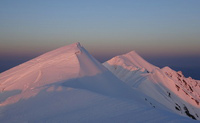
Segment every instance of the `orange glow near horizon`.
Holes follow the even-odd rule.
[[[178,47],[178,48],[174,46],[175,47],[165,46],[167,47],[159,46],[138,46],[133,44],[135,43],[128,45],[114,45],[110,44],[104,45],[89,45],[82,43],[80,44],[90,53],[94,55],[103,56],[101,57],[105,56],[120,55],[129,52],[133,50],[137,52],[139,54],[146,56],[191,56],[189,55],[195,56],[195,55],[199,56],[200,54],[200,49],[198,49],[198,46]],[[31,46],[27,45],[25,46],[15,46],[9,47],[3,46],[5,47],[0,46],[0,55],[3,56],[16,56],[14,55],[24,56],[42,54],[60,47],[62,46],[50,46],[52,45],[44,46]],[[69,45],[69,44],[70,43],[66,44]]]

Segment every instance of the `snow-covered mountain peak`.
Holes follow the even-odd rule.
[[[38,88],[42,88],[46,86],[51,84],[56,83],[70,79],[86,76],[90,76],[104,72],[106,69],[87,52],[80,44],[81,43],[73,43],[75,44],[68,45],[57,49],[46,53],[29,61],[24,63],[9,70],[0,74],[0,88],[1,92],[6,92],[10,91],[17,90],[24,92],[33,90],[37,90],[37,94],[39,92]],[[24,99],[23,93],[18,95],[19,97],[14,96],[16,97],[9,98],[9,100],[5,100],[5,104],[13,102],[16,102],[23,97]],[[36,91],[35,93],[31,93],[27,95],[26,96],[30,97],[36,94]]]
[[[179,114],[183,115],[188,116],[194,119],[199,119],[200,114],[199,110],[200,106],[200,85],[198,80],[194,80],[191,78],[185,78],[181,71],[177,72],[173,70],[169,67],[165,67],[161,69],[147,62],[134,51],[132,51],[128,53],[123,55],[117,56],[111,59],[104,63],[102,64],[106,67],[111,71],[120,79],[132,88],[137,89],[143,93],[147,94],[150,97],[156,100],[167,107],[171,110],[178,113]]]
[[[172,71],[172,69],[170,67],[166,66],[162,68],[163,70],[168,71]]]
[[[111,65],[115,65],[113,66],[118,67],[116,66],[121,67],[124,69],[126,69],[130,71],[137,70],[144,72],[146,71],[147,72],[151,72],[155,69],[158,68],[153,65],[149,63],[140,56],[134,51],[131,51],[131,52],[121,55],[115,57],[108,61],[103,64],[106,66]]]
[[[130,56],[133,58],[138,59],[138,58],[141,59],[141,58],[135,50],[133,50],[123,55]]]
[[[0,79],[1,81],[1,85],[0,89],[5,84],[6,88],[8,88],[9,83],[17,84],[22,82],[15,82],[17,81],[21,81],[27,77],[27,75],[29,75],[33,73],[35,73],[34,75],[39,78],[40,74],[53,74],[47,78],[52,79],[50,78],[61,80],[67,77],[71,77],[71,78],[79,76],[89,75],[93,75],[105,71],[105,68],[88,53],[85,49],[79,42],[77,42],[54,50],[46,53],[27,62],[13,68],[5,72],[1,73]],[[51,81],[58,81],[56,80],[51,80],[47,82],[51,83]],[[37,80],[33,80],[38,82],[39,80],[35,79]],[[8,77],[13,76],[10,78]],[[65,75],[68,74],[70,75]],[[8,78],[10,79],[5,79]],[[13,79],[16,78],[18,79]]]
[[[124,54],[126,55],[131,55],[136,57],[140,57],[136,51],[134,50],[131,51],[127,53]]]
[[[74,51],[76,49],[81,49],[82,47],[80,43],[81,42],[75,42],[77,43],[73,43],[69,45],[63,46],[65,47],[60,47],[63,48],[67,48],[65,49],[69,48],[73,49],[74,47]],[[57,51],[59,49],[58,47]]]
[[[101,94],[105,94],[111,96],[117,96],[126,97],[126,95],[133,95],[130,93],[132,89],[118,79],[100,63],[92,56],[87,52],[87,50],[78,43],[73,43],[75,44],[68,45],[46,53],[34,59],[24,63],[3,73],[0,74],[0,90],[1,90],[0,94],[4,96],[5,99],[2,101],[0,96],[0,106],[4,106],[10,104],[16,103],[20,100],[29,98],[37,95],[41,92],[49,88],[54,88],[54,86],[60,86],[60,88],[68,87],[79,88],[94,92]],[[5,94],[13,91],[18,93],[11,95]]]
[[[81,46],[80,42],[75,42],[74,44],[70,44],[72,45]]]
[[[146,77],[153,75],[153,73],[148,71],[149,67],[153,67],[142,59],[137,53],[133,52],[113,58],[109,63],[112,65],[113,71],[117,70],[118,78],[114,75],[87,52],[78,42],[46,53],[38,57],[0,74],[0,122],[61,122],[65,121],[74,123],[79,122],[136,122],[143,122],[147,121],[154,122],[185,122],[190,122],[191,120],[177,115],[169,111],[165,107],[158,104],[157,100],[168,99],[167,96],[174,99],[173,93],[165,92],[161,89],[157,91],[158,87],[155,87]],[[194,112],[191,113],[191,108],[182,105],[177,103],[176,108],[182,112],[187,109],[187,113],[193,116]],[[137,90],[134,88],[140,88]],[[169,100],[165,100],[166,103]]]

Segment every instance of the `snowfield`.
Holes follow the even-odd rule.
[[[11,69],[0,74],[0,122],[15,122],[19,123],[24,122],[51,122],[56,123],[60,122],[69,123],[86,123],[93,122],[97,123],[152,122],[152,123],[159,122],[198,122],[200,114],[199,105],[198,103],[200,98],[200,82],[189,78],[185,78],[179,71],[178,73],[168,68],[161,69],[152,65],[147,62],[134,52],[131,52],[125,55],[115,57],[102,65],[93,57],[78,42],[70,45],[51,51]]]
[[[180,115],[191,117],[189,118],[200,120],[200,103],[199,105],[200,99],[200,81],[196,80],[194,80],[191,78],[185,78],[183,74],[179,71],[179,72],[174,71],[168,67],[165,67],[161,69],[149,63],[139,56],[135,51],[132,51],[128,53],[123,55],[117,56],[108,61],[103,64],[106,67],[121,80],[128,85],[134,89],[138,90],[138,91],[147,95],[146,101],[150,97],[154,99],[159,103],[162,104],[171,111]],[[156,105],[153,102],[152,105]],[[161,108],[163,107],[158,107]]]

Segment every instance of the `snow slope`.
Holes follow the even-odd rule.
[[[103,66],[92,57],[79,43],[77,43],[64,47],[58,49],[47,53],[16,67],[5,72],[1,74],[0,79],[1,80],[0,84],[1,92],[5,93],[6,92],[15,90],[21,92],[15,95],[8,98],[4,101],[1,101],[1,105],[5,105],[19,101],[20,99],[27,98],[37,95],[41,90],[46,88],[52,85],[61,83],[66,86],[74,86],[77,88],[91,89],[100,93],[108,95],[117,96],[122,94],[131,93],[128,91],[133,91],[127,85],[121,82],[115,77]],[[68,82],[63,82],[67,80],[71,80]],[[118,94],[118,91],[123,92]],[[80,80],[76,81],[78,77]],[[123,95],[124,97],[127,95]]]
[[[147,101],[143,98],[148,96],[130,87],[115,76],[101,64],[96,60],[78,43],[75,43],[70,45],[63,47],[57,49],[49,52],[0,74],[0,122],[67,122],[71,123],[84,122],[82,123],[91,122],[144,122],[148,120],[150,122],[195,122],[192,120],[178,115],[168,110],[164,107],[159,109],[154,107],[149,101],[157,103],[154,99],[149,97]]]
[[[149,96],[145,97],[145,99],[147,102],[149,97],[154,99],[161,104],[162,104],[167,108],[175,113],[195,119],[200,120],[200,107],[199,103],[200,99],[200,81],[196,80],[194,80],[191,78],[186,78],[181,74],[183,73],[174,71],[168,67],[161,69],[149,63],[139,56],[135,51],[132,51],[128,53],[123,55],[117,56],[108,61],[103,64],[106,67],[112,72],[120,79],[128,85],[133,88]],[[163,107],[156,106],[155,107],[161,108]],[[156,105],[157,104],[153,104],[151,101],[152,105]]]

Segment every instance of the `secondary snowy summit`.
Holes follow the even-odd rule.
[[[156,103],[152,103],[150,104],[160,108],[165,107],[174,112],[181,115],[190,117],[191,118],[200,120],[200,81],[192,79],[191,77],[187,78],[185,78],[183,74],[181,72],[177,72],[167,67],[161,69],[147,62],[134,51],[132,51],[128,53],[123,55],[117,56],[109,60],[103,64],[106,67],[121,80],[132,88],[137,90],[144,94],[148,95],[145,99],[147,102],[149,97],[150,97],[156,100]],[[163,106],[156,106],[157,102],[163,105]]]

